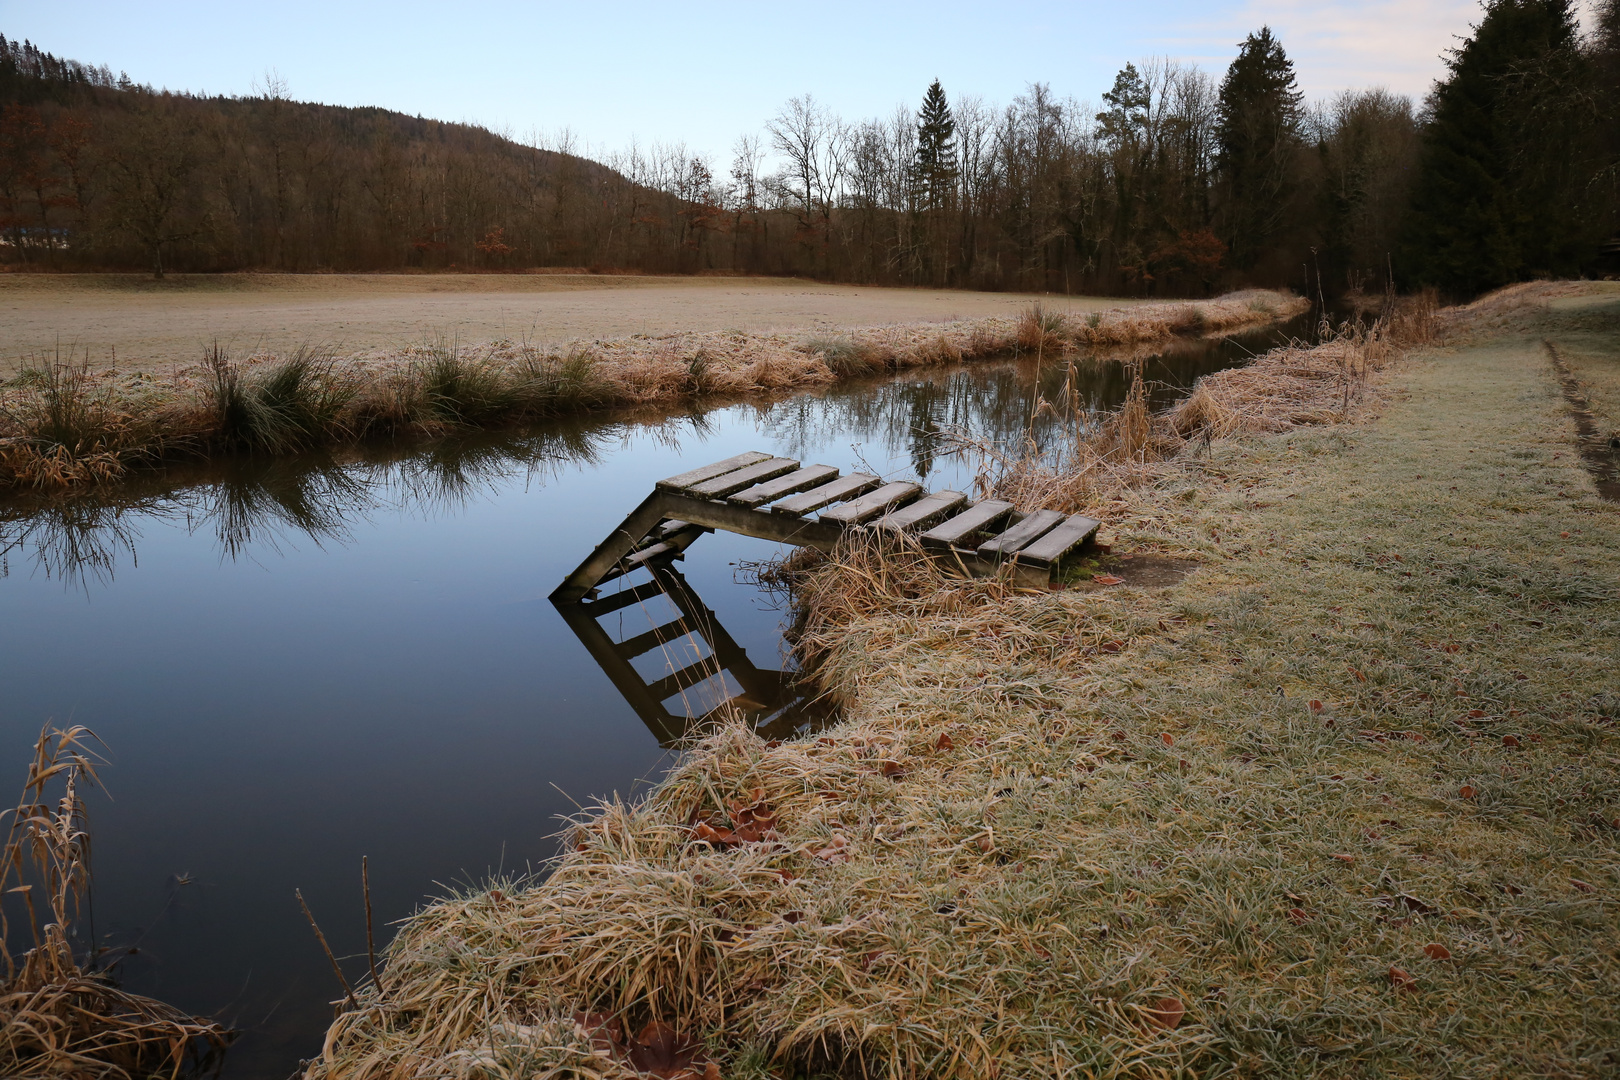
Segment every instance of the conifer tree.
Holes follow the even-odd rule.
[[[917,116],[917,138],[915,162],[915,179],[919,208],[927,210],[942,209],[950,204],[959,172],[955,134],[955,122],[940,81],[936,78],[929,87]]]
[[[1229,247],[1234,266],[1251,268],[1284,222],[1294,183],[1294,164],[1300,144],[1302,95],[1297,87],[1293,65],[1268,26],[1247,36],[1221,84],[1217,107],[1217,169],[1220,179],[1222,237]]]
[[[1448,76],[1436,87],[1402,247],[1403,284],[1430,284],[1460,295],[1472,294],[1535,274],[1575,273],[1581,260],[1579,159],[1590,141],[1580,130],[1579,88],[1584,78],[1576,21],[1571,0],[1490,0],[1473,36],[1450,55]]]

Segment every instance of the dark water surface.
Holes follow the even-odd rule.
[[[224,1068],[227,1078],[282,1078],[318,1050],[338,987],[292,895],[299,887],[355,981],[366,967],[359,861],[367,855],[379,927],[452,887],[541,866],[554,852],[558,817],[599,796],[636,796],[670,759],[545,598],[660,478],[750,449],[970,491],[971,466],[937,456],[931,433],[953,426],[1009,446],[1022,439],[1034,410],[1035,365],[1010,361],[892,378],[764,405],[739,405],[649,422],[562,423],[334,464],[320,460],[242,461],[143,479],[109,499],[45,506],[0,502],[0,795],[23,778],[29,745],[44,722],[87,724],[106,742],[105,796],[92,799],[95,934],[108,946],[139,946],[120,966],[126,987],[242,1028]],[[774,555],[774,544],[721,533],[699,539],[681,567],[686,580],[758,666],[781,667],[782,612],[735,576],[735,563]],[[1277,340],[1271,333],[1226,342],[1181,344],[1145,365],[1163,404],[1207,371],[1230,365]],[[1073,373],[1049,364],[1038,376],[1048,400],[1071,384],[1085,406],[1112,408],[1127,383],[1119,363],[1083,359]],[[632,606],[616,616],[615,638],[650,627],[649,614]],[[685,661],[651,654],[649,676]],[[1042,416],[1035,430],[1050,438],[1055,420]]]

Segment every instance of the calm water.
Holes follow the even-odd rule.
[[[552,853],[560,817],[600,796],[633,796],[668,765],[667,754],[545,597],[662,477],[750,449],[968,490],[969,465],[937,454],[934,432],[954,426],[1009,445],[1021,438],[1035,405],[1035,367],[1011,362],[944,371],[645,423],[562,424],[352,461],[245,462],[146,479],[114,500],[51,507],[0,505],[0,793],[23,779],[27,749],[43,722],[87,724],[105,741],[107,795],[93,799],[95,933],[104,944],[139,948],[121,967],[126,986],[244,1029],[225,1066],[226,1077],[282,1078],[316,1051],[339,989],[293,897],[300,888],[355,981],[366,966],[359,861],[369,855],[373,903],[380,926],[455,885],[540,866]],[[737,576],[737,563],[774,555],[775,545],[721,533],[699,539],[681,566],[685,580],[760,668],[781,668],[781,612]],[[1230,365],[1272,341],[1264,335],[1226,343],[1185,345],[1146,364],[1163,404],[1203,372]],[[1053,366],[1039,373],[1041,394],[1055,400],[1067,382],[1094,408],[1116,405],[1127,383],[1118,363],[1083,362],[1075,379]],[[651,627],[650,615],[634,606],[604,622],[617,639]],[[649,678],[666,671],[670,660],[654,652],[637,663]]]

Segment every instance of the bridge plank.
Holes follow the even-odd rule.
[[[959,545],[975,534],[989,529],[1014,510],[1012,503],[1000,500],[986,500],[971,507],[922,534],[921,541],[926,547],[947,548]]]
[[[618,643],[614,647],[616,652],[625,659],[633,659],[639,656],[690,635],[693,631],[683,616]]]
[[[716,658],[710,655],[674,672],[667,676],[647,684],[649,691],[655,700],[661,702],[711,677],[720,673]]]
[[[904,532],[918,529],[942,519],[967,502],[967,495],[949,489],[924,496],[916,501],[883,515],[873,523],[873,527],[891,529]]]
[[[1003,557],[1014,554],[1022,548],[1050,531],[1065,520],[1065,514],[1049,510],[1041,510],[1033,513],[998,536],[980,545],[977,550],[979,554],[990,557]]]
[[[821,521],[845,525],[862,524],[896,506],[913,500],[923,490],[919,484],[908,482],[892,482],[853,500],[820,512],[819,517]]]
[[[771,502],[783,496],[807,490],[837,478],[840,472],[838,468],[825,465],[814,465],[805,467],[772,480],[757,484],[729,496],[728,501],[736,505],[755,507]]]
[[[659,481],[656,486],[660,489],[671,491],[681,491],[693,485],[768,459],[771,455],[755,451],[750,451]]]
[[[838,501],[850,498],[871,490],[882,484],[879,477],[862,473],[854,473],[803,493],[780,501],[771,506],[771,512],[800,516],[820,509]]]
[[[799,469],[799,461],[789,458],[774,457],[690,486],[685,493],[698,498],[716,499],[722,498],[763,481],[770,480]]]
[[[1037,566],[1052,567],[1071,551],[1097,532],[1101,522],[1084,516],[1076,514],[1071,516],[1063,523],[1016,552],[1019,561]]]
[[[643,603],[655,597],[663,595],[663,590],[656,581],[648,581],[636,586],[593,601],[579,603],[580,608],[594,618],[599,618],[635,604]]]

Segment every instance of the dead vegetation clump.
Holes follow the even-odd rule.
[[[1077,346],[1156,340],[1178,333],[1221,332],[1288,316],[1304,302],[1270,292],[1258,308],[1246,293],[1192,305],[1148,305],[1099,314],[1082,322],[1038,311],[1021,319],[989,319],[857,329],[836,336],[811,338],[736,331],[622,338],[547,349],[506,341],[472,348],[444,338],[388,353],[338,357],[329,349],[301,348],[290,356],[233,357],[217,344],[166,379],[116,370],[93,373],[71,356],[29,361],[15,378],[0,384],[0,487],[55,490],[114,482],[139,463],[226,451],[281,453],[372,438],[417,437],[606,408],[663,404],[703,397],[736,398],[817,388],[845,378],[1008,355],[1025,346],[1031,316],[1041,326],[1035,348],[1057,354]]]
[[[85,743],[95,737],[81,726],[64,730],[44,730],[37,741],[22,797],[13,811],[0,867],[0,896],[21,897],[33,946],[16,959],[9,950],[13,927],[0,906],[0,941],[5,942],[6,977],[0,984],[0,1075],[26,1080],[86,1077],[125,1080],[196,1075],[213,1068],[235,1034],[218,1024],[188,1015],[164,1003],[120,990],[106,970],[97,970],[76,956],[71,939],[89,879],[89,844],[81,791],[96,784],[94,763]],[[46,789],[60,783],[61,793],[52,806]]]

